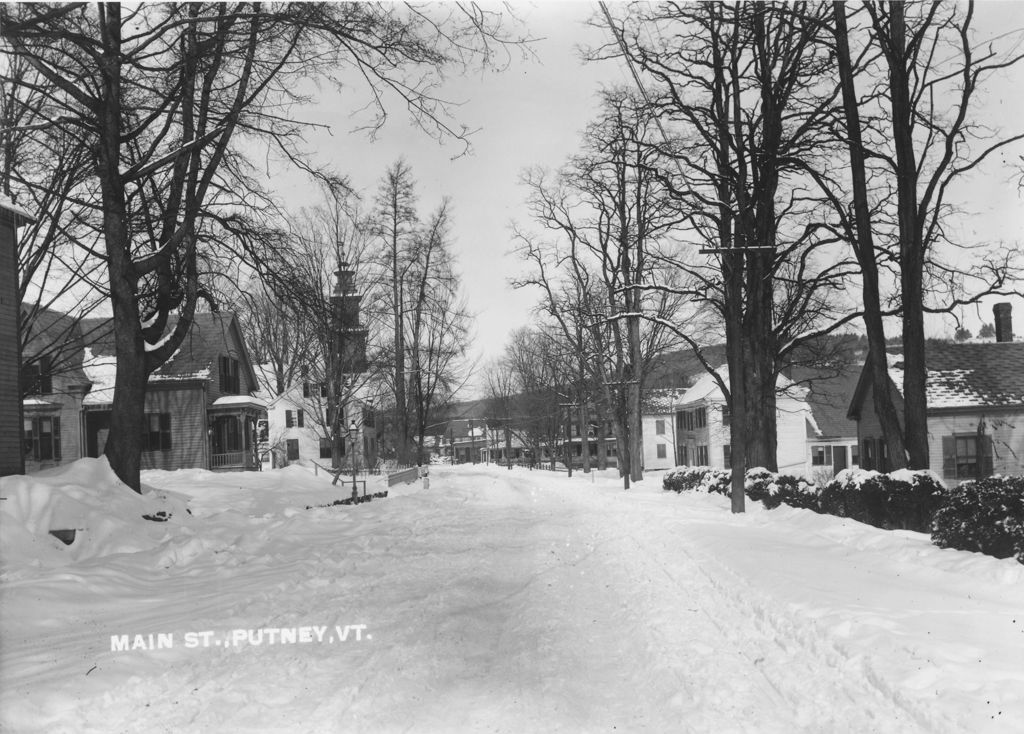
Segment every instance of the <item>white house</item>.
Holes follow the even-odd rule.
[[[645,470],[667,469],[680,465],[676,428],[676,409],[684,404],[685,389],[681,388],[644,390],[642,408],[643,466]]]
[[[290,387],[276,397],[261,393],[267,405],[268,423],[262,439],[264,464],[278,466],[294,462],[316,462],[324,466],[330,466],[332,461],[332,446],[329,427],[331,417],[327,405],[327,395],[325,387],[311,382],[304,382]],[[357,467],[368,467],[376,464],[378,455],[374,413],[367,400],[357,392],[344,406],[342,425],[347,430],[341,448],[343,464],[350,465],[354,447]],[[263,384],[274,384],[265,380]]]
[[[729,467],[731,456],[729,413],[723,393],[713,375],[704,373],[689,389],[675,395],[664,393],[648,402],[650,413],[644,416],[644,439],[645,467],[649,469],[664,468],[673,464]],[[807,390],[781,375],[778,379],[777,414],[777,459],[779,472],[802,475],[807,470],[807,427],[811,412],[806,399]],[[723,365],[716,371],[728,385],[728,369]],[[674,458],[670,449],[673,442],[675,447]]]

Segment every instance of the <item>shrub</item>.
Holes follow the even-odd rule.
[[[665,474],[663,478],[663,489],[677,492],[692,491],[714,492],[727,494],[730,480],[729,470],[717,469],[705,466],[684,466],[674,468]]]
[[[965,483],[945,492],[943,503],[934,515],[931,540],[940,547],[981,552],[999,558],[1015,557],[1020,563],[1024,563],[1024,477],[995,477]]]
[[[843,470],[821,490],[818,499],[821,512],[852,519],[886,529],[908,529],[927,533],[931,528],[931,519],[941,502],[944,490],[939,480],[928,471],[902,471],[887,475],[872,471]]]
[[[749,469],[746,475],[745,492],[750,499],[762,502],[766,509],[774,509],[783,504],[798,508],[818,510],[817,487],[802,477],[773,473],[763,468]]]

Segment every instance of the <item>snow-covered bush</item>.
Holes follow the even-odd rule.
[[[773,473],[764,468],[758,467],[746,471],[745,492],[750,499],[762,502],[766,509],[773,509],[783,504],[798,508],[818,510],[818,496],[816,486],[801,477]]]
[[[886,529],[907,529],[922,532],[930,531],[932,517],[941,503],[944,489],[937,477],[929,471],[902,471],[886,474],[870,471],[848,469],[841,472],[819,491],[819,512],[845,517]]]
[[[999,558],[1015,557],[1020,563],[1024,563],[1024,478],[995,476],[977,481],[965,482],[945,492],[943,505],[934,514],[931,540],[940,547],[981,552]]]
[[[723,494],[728,494],[731,475],[729,471],[705,466],[684,466],[674,468],[666,473],[663,478],[663,489],[677,492],[690,491],[715,492]]]

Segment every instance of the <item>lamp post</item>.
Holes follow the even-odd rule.
[[[358,428],[354,418],[352,418],[346,432],[350,441],[351,449],[350,458],[352,465],[352,498],[353,504],[358,502],[356,463],[356,440],[358,433]]]

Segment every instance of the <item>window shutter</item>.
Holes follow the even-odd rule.
[[[59,461],[62,457],[61,452],[60,418],[55,416],[52,420],[53,440],[53,458]]]
[[[978,447],[978,454],[979,480],[993,475],[993,449],[991,436],[983,434],[979,436]]]
[[[305,398],[309,398],[310,396],[310,386],[308,382],[304,382],[303,385],[303,397]]]
[[[955,439],[953,435],[942,436],[943,477],[956,479],[956,462]]]
[[[286,410],[286,428],[290,428],[293,427],[293,412],[290,410]]]
[[[161,435],[161,449],[168,450],[172,448],[171,437],[171,417],[170,413],[161,413],[159,419],[159,424]]]
[[[304,427],[304,412],[301,408],[297,412],[297,426],[300,428]]]
[[[51,394],[53,391],[52,386],[51,361],[49,357],[45,356],[40,358],[39,373],[39,394]]]

